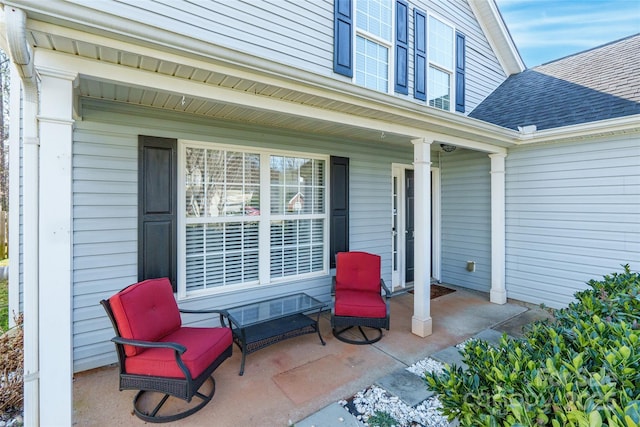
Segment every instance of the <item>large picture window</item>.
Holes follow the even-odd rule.
[[[182,296],[237,285],[252,286],[314,273],[327,273],[327,237],[326,159],[307,156],[288,156],[270,153],[211,147],[185,141],[182,145],[182,166],[183,234],[181,238],[183,245],[182,279],[179,286]]]

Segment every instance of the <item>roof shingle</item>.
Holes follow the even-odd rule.
[[[516,130],[520,126],[535,125],[540,130],[578,124],[631,115],[640,114],[640,33],[602,46],[535,67],[510,77],[471,112],[468,116]]]

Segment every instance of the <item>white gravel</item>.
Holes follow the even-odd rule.
[[[358,412],[357,418],[367,425],[367,420],[377,412],[383,412],[388,414],[398,422],[398,427],[449,427],[450,423],[441,414],[439,410],[442,406],[437,396],[430,397],[415,407],[410,407],[398,398],[380,387],[374,385],[358,393],[353,397],[353,405]],[[405,369],[417,376],[423,377],[425,372],[442,372],[444,364],[433,359],[427,358],[417,362]],[[347,405],[348,401],[340,401],[343,406]]]

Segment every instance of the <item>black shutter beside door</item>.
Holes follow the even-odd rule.
[[[138,281],[151,278],[168,277],[175,293],[177,288],[177,140],[173,139],[145,136],[140,135],[138,145]]]
[[[330,268],[335,268],[335,253],[349,251],[349,158],[332,156],[330,160],[330,244]]]

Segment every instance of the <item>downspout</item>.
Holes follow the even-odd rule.
[[[22,83],[23,93],[23,221],[23,270],[24,354],[24,425],[40,426],[39,411],[39,285],[38,257],[39,245],[38,241],[39,183],[39,143],[37,119],[39,99],[38,84],[33,59],[33,50],[27,41],[26,28],[26,13],[20,9],[4,5],[5,35],[9,54]],[[16,259],[9,262],[20,262]]]

